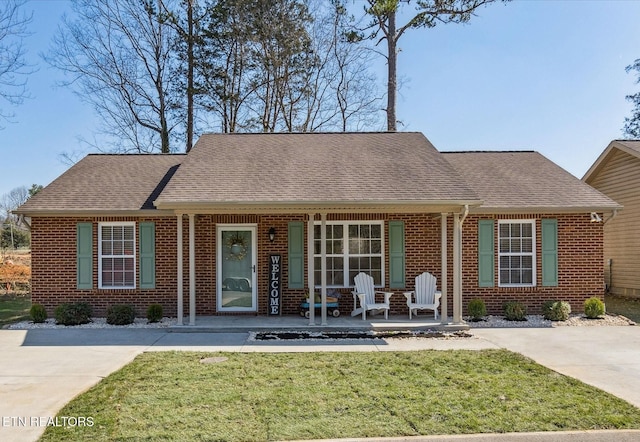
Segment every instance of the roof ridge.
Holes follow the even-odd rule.
[[[532,150],[464,150],[460,151],[441,151],[439,152],[445,154],[454,153],[535,153],[538,151]]]
[[[394,131],[330,131],[328,132],[271,132],[267,133],[263,132],[235,132],[231,133],[211,132],[204,133],[200,136],[210,135],[221,136],[250,136],[257,135],[262,136],[269,135],[273,136],[280,135],[353,135],[389,134],[422,134],[422,132],[416,131],[408,131],[404,132]]]
[[[94,153],[89,153],[85,156],[160,156],[158,157],[165,156],[167,157],[172,156],[184,156],[188,154],[184,152],[168,153],[161,153],[157,152],[149,153],[121,153],[99,152],[92,152]]]

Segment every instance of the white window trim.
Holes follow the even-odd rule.
[[[374,286],[380,288],[385,287],[385,228],[384,221],[374,220],[364,220],[352,221],[344,220],[342,221],[326,221],[326,225],[343,225],[344,253],[342,254],[331,254],[327,253],[326,257],[333,257],[340,256],[344,257],[344,277],[349,283],[349,261],[348,244],[346,240],[348,233],[348,225],[379,225],[381,229],[381,250],[380,254],[381,262],[381,284]],[[328,288],[354,288],[353,285],[344,284],[342,285],[327,285]],[[377,256],[377,254],[370,254],[366,255],[358,254],[352,256]],[[313,225],[322,225],[321,221],[315,221]],[[316,282],[315,287],[320,289],[320,284]],[[314,257],[321,257],[321,254],[314,254]]]
[[[108,290],[118,290],[135,289],[137,280],[136,278],[137,268],[137,251],[136,222],[102,222],[98,224],[98,288]],[[133,255],[108,255],[103,257],[124,257],[133,259],[133,286],[103,286],[102,277],[102,263],[103,259],[102,250],[102,226],[133,226],[133,240],[134,244],[133,251]]]
[[[501,287],[511,288],[526,287],[537,287],[537,254],[536,221],[535,219],[505,219],[503,220],[498,220],[497,248],[498,268],[498,286]],[[501,276],[501,256],[509,256],[516,255],[520,256],[525,255],[529,255],[529,253],[516,253],[518,254],[504,253],[500,253],[500,225],[503,224],[531,224],[532,228],[532,251],[530,254],[532,257],[532,284],[512,284],[502,283]]]

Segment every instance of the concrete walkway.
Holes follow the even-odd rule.
[[[474,337],[466,339],[437,339],[365,340],[329,343],[320,341],[270,342],[247,341],[248,333],[174,333],[158,329],[116,329],[0,330],[0,441],[34,441],[42,434],[47,424],[68,401],[97,383],[105,376],[127,364],[137,355],[145,351],[181,350],[263,352],[334,351],[405,351],[427,349],[469,349],[504,348],[521,353],[548,367],[614,394],[640,407],[640,327],[575,327],[504,329],[475,329],[471,331]],[[386,441],[444,440],[467,441],[500,440],[531,441],[569,441],[640,440],[640,432],[618,431],[613,432],[580,432],[501,435],[479,435],[456,437],[393,438]]]

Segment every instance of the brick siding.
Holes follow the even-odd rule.
[[[45,305],[50,315],[61,302],[85,301],[93,306],[95,316],[104,316],[110,304],[134,304],[139,316],[144,316],[149,304],[160,303],[166,316],[176,316],[176,276],[177,268],[176,247],[177,217],[103,217],[99,218],[71,217],[33,217],[32,222],[32,301]],[[490,313],[499,315],[506,300],[517,300],[526,304],[530,313],[539,313],[541,304],[549,298],[570,301],[573,311],[581,311],[584,300],[591,296],[604,297],[602,260],[603,256],[602,224],[590,223],[588,214],[561,215],[522,215],[517,216],[468,216],[463,226],[463,314],[470,299],[483,298]],[[258,311],[252,314],[266,315],[268,311],[268,260],[270,254],[280,254],[282,258],[282,314],[298,314],[300,301],[305,297],[303,289],[289,289],[287,285],[288,265],[288,221],[306,221],[306,215],[196,215],[195,220],[196,256],[196,315],[219,315],[216,309],[216,224],[243,223],[257,226],[257,263]],[[481,219],[536,219],[536,235],[537,286],[528,288],[506,288],[497,286],[497,256],[495,268],[496,287],[480,288],[477,282],[477,221]],[[107,221],[154,221],[156,225],[156,289],[98,289],[97,223]],[[441,273],[440,216],[430,214],[329,214],[327,220],[362,220],[385,221],[385,281],[389,281],[388,250],[388,220],[402,220],[405,224],[405,272],[406,288],[389,290],[397,293],[392,298],[392,313],[407,314],[406,301],[401,291],[413,289],[415,276],[427,270],[437,277],[440,289]],[[77,290],[76,285],[76,226],[77,222],[92,222],[94,249],[94,288],[89,290]],[[543,217],[558,219],[558,287],[542,287],[541,282],[541,246],[540,221]],[[453,216],[448,216],[448,311],[453,312],[453,284],[452,234]],[[188,221],[186,217],[183,222],[184,268],[184,313],[189,312],[188,245]],[[349,289],[342,289],[341,312],[348,315],[354,303]],[[269,241],[268,230],[275,227],[276,235],[273,244]]]

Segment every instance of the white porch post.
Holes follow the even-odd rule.
[[[448,263],[447,256],[448,252],[447,243],[447,213],[442,213],[441,216],[441,291],[442,295],[441,320],[442,325],[447,324],[449,320],[448,315],[448,293],[447,289],[448,285]]]
[[[189,325],[195,325],[196,307],[196,302],[195,295],[196,297],[195,259],[195,224],[194,222],[195,214],[190,213],[189,215]]]
[[[327,323],[327,289],[326,260],[326,223],[327,213],[321,213],[321,325],[326,327]]]
[[[460,214],[454,212],[453,219],[453,292],[453,324],[462,324],[462,258],[461,249],[462,225],[460,219]]]
[[[182,326],[183,324],[183,317],[184,313],[183,308],[183,214],[177,214],[177,290],[177,325]]]
[[[314,305],[315,301],[314,284],[314,222],[315,214],[309,213],[308,217],[307,236],[307,268],[308,276],[309,306],[309,326],[315,326],[315,310]]]

